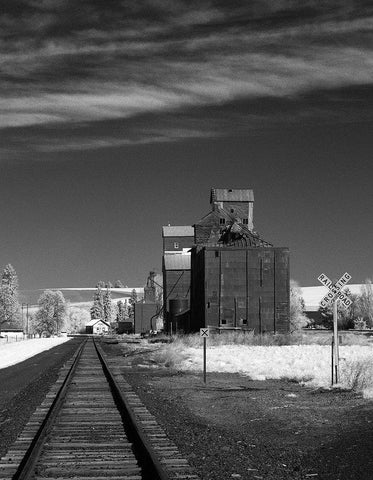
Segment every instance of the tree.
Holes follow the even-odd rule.
[[[111,323],[112,319],[112,308],[111,293],[109,288],[107,288],[103,298],[103,320],[109,324]]]
[[[117,303],[117,321],[120,322],[125,321],[126,318],[128,314],[127,313],[127,309],[125,304],[120,300]]]
[[[136,289],[133,289],[131,293],[131,298],[130,296],[129,302],[128,313],[129,317],[133,318],[134,316],[134,312],[135,308],[134,306],[136,302],[137,304],[138,299]]]
[[[135,302],[136,304],[138,300],[137,292],[136,289],[133,289],[131,293],[131,296],[129,300],[129,302],[132,306]]]
[[[63,327],[66,313],[66,302],[61,291],[45,290],[40,296],[38,301],[39,309],[35,316],[35,330],[39,335],[43,334],[48,336],[60,333]]]
[[[104,300],[103,293],[101,288],[98,283],[97,289],[94,295],[93,300],[93,304],[90,310],[91,319],[104,319]]]
[[[116,280],[114,284],[114,288],[124,288],[124,287],[123,283],[119,280]]]
[[[2,277],[1,284],[9,286],[10,289],[13,294],[18,294],[18,289],[19,287],[18,282],[18,278],[15,270],[11,264],[7,264],[3,271]]]
[[[36,323],[35,314],[31,313],[29,313],[28,320],[28,334],[33,335],[34,335],[38,333],[36,328],[37,324]]]
[[[346,289],[342,292],[347,295],[352,302],[350,306],[346,308],[339,301],[337,304],[337,315],[338,317],[337,322],[338,328],[343,330],[348,329],[353,329],[355,320],[358,316],[358,296],[351,294],[350,289]],[[325,307],[321,307],[320,305],[319,312],[321,315],[321,320],[317,323],[328,329],[332,329],[334,320],[333,319],[333,302],[331,302]]]
[[[304,313],[304,306],[305,306],[301,290],[297,282],[293,280],[290,280],[290,329],[291,333],[301,330],[304,327],[308,325],[310,321]]]
[[[3,323],[11,323],[15,326],[18,326],[21,320],[20,315],[20,307],[18,295],[18,278],[15,270],[11,264],[7,264],[3,271],[0,288],[0,328]]]
[[[66,319],[66,328],[67,332],[72,333],[85,333],[85,326],[90,320],[90,315],[87,311],[82,308],[76,307],[69,307]]]
[[[373,292],[372,283],[370,279],[366,279],[365,284],[361,288],[361,294],[359,300],[359,311],[360,315],[365,322],[368,328],[373,328]]]

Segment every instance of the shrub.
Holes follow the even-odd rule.
[[[369,387],[373,387],[373,368],[371,364],[361,360],[357,360],[352,362],[341,362],[340,369],[341,379],[341,383],[349,389],[356,392],[361,392]]]

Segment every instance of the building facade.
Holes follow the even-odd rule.
[[[163,227],[163,246],[164,304],[168,313],[171,299],[187,299],[190,310],[190,319],[184,321],[185,329],[195,331],[203,327],[213,327],[217,329],[235,329],[250,330],[256,333],[273,332],[289,332],[289,249],[285,247],[275,247],[255,232],[253,219],[254,205],[254,195],[251,189],[218,189],[212,188],[210,198],[211,211],[192,227]]]
[[[271,332],[284,333],[289,332],[289,252],[287,248],[262,247],[229,247],[203,246],[193,248],[192,263],[192,292],[191,329],[196,330],[202,327],[213,327],[219,329],[236,329],[249,330],[259,333]]]
[[[163,260],[162,264],[163,282],[163,316],[165,324],[165,330],[169,332],[179,330],[180,322],[178,317],[182,314],[183,322],[187,324],[190,318],[184,314],[190,310],[191,267],[191,249],[194,244],[194,228],[191,226],[172,226],[168,225],[163,227],[162,233],[163,239]]]

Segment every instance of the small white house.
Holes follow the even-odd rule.
[[[100,319],[93,319],[85,325],[87,334],[91,334],[100,335],[108,333],[109,329],[109,324],[104,321]]]

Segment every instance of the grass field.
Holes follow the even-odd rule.
[[[316,388],[330,388],[331,382],[331,335],[317,334],[313,336],[301,334],[291,335],[271,335],[255,336],[249,333],[229,333],[221,335],[212,335],[207,340],[207,372],[239,373],[255,380],[284,379],[304,384]],[[354,390],[363,393],[365,398],[373,398],[373,346],[367,337],[359,335],[347,335],[339,349],[340,357],[340,379],[336,387]],[[203,358],[202,354],[203,342],[199,334],[191,335],[175,336],[170,343],[159,344],[159,348],[152,355],[152,360],[163,366],[177,370],[196,372],[201,371]]]

